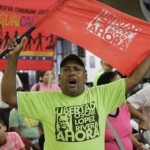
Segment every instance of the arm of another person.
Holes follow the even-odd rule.
[[[150,70],[150,56],[148,56],[139,66],[137,69],[136,67],[136,71],[135,69],[132,74],[125,79],[126,83],[126,94],[127,94],[141,81],[149,70]]]
[[[131,140],[134,147],[134,148],[138,149],[139,147],[139,149],[143,147],[144,144],[139,142],[135,136],[136,135],[131,134],[130,137]]]
[[[127,105],[129,110],[131,114],[131,116],[132,116],[139,120],[140,122],[140,128],[143,129],[148,130],[149,126],[149,124],[148,117],[139,111],[128,102],[127,101]]]
[[[23,38],[20,44],[17,44],[16,40],[14,39],[9,41],[8,46],[8,47],[12,49],[11,50],[8,55],[8,60],[3,77],[2,82],[2,97],[3,101],[12,106],[17,106],[17,99],[16,82],[16,72],[18,60],[18,57],[23,47],[24,38]]]

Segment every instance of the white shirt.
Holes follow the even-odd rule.
[[[8,108],[9,106],[9,105],[5,103],[2,99],[1,92],[1,84],[3,76],[3,74],[4,73],[0,72],[0,108]],[[22,85],[22,84],[20,79],[16,73],[16,89],[23,86]]]
[[[150,85],[147,85],[147,86],[139,91],[133,95],[131,96],[127,99],[129,102],[130,103],[137,109],[141,109],[145,115],[147,115],[149,119],[149,123],[150,121]]]

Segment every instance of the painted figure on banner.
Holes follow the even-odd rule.
[[[47,41],[49,38],[49,43],[46,47],[46,49],[50,49],[54,48],[55,44],[54,40],[54,36],[55,35],[51,34],[47,37],[46,38]]]
[[[31,45],[35,43],[35,41],[32,36],[31,34],[27,36],[27,42],[25,46],[25,50],[31,50]]]
[[[43,43],[42,38],[43,38],[45,37],[41,34],[43,33],[38,33],[38,35],[35,39],[35,44],[37,40],[37,43],[36,50],[39,50],[39,47],[42,52],[43,47]]]
[[[5,48],[10,38],[9,32],[7,30],[4,38],[5,44],[4,42],[3,48]]]

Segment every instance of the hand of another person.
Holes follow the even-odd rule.
[[[39,144],[36,142],[34,141],[30,143],[31,146],[33,150],[40,150]]]
[[[139,129],[143,129],[144,131],[149,129],[149,122],[148,117],[145,116],[142,121],[141,121],[139,125]]]
[[[38,144],[36,143],[34,144],[31,145],[31,146],[33,150],[40,150],[40,148]]]

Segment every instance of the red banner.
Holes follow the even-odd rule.
[[[35,47],[35,51],[40,53],[40,45],[39,48],[36,40],[35,40],[38,36],[46,39],[51,32],[55,35],[58,35],[68,40],[73,42],[90,51],[94,54],[110,63],[114,67],[119,70],[122,74],[129,75],[150,53],[149,42],[150,44],[150,24],[147,22],[123,13],[95,0],[44,0],[44,3],[40,0],[31,0],[28,2],[21,0],[0,0],[0,23],[2,26],[2,34],[3,40],[6,34],[3,28],[12,29],[11,36],[16,32],[13,26],[18,27],[18,26],[26,30],[27,27],[34,26],[34,22],[39,22],[35,25],[36,29],[32,35],[34,38],[32,45]],[[29,51],[29,45],[26,43],[25,51]],[[47,51],[45,48],[42,52]]]
[[[43,20],[42,19],[47,13],[55,3],[55,0],[44,0],[44,2],[41,2],[41,0],[34,0],[30,1],[20,0],[0,0],[0,53],[4,50],[6,46],[9,39],[15,36],[21,35],[27,30],[31,27],[36,25],[36,23],[41,23],[39,22]],[[46,28],[41,26],[37,28],[28,36],[24,45],[24,48],[19,58],[18,70],[48,70],[52,69],[53,65],[53,60],[54,50],[56,42],[56,36],[52,34],[51,33],[49,29],[50,25],[46,27]],[[0,70],[4,70],[6,61],[7,58],[5,57],[0,60]]]
[[[123,74],[128,75],[150,54],[150,45],[149,47],[150,39],[150,24],[147,22],[123,13],[95,0],[61,0],[56,8],[47,14],[47,16],[41,25],[46,28],[50,25],[50,29],[53,34],[61,36],[73,42],[90,51],[97,56],[105,60],[118,70]]]

